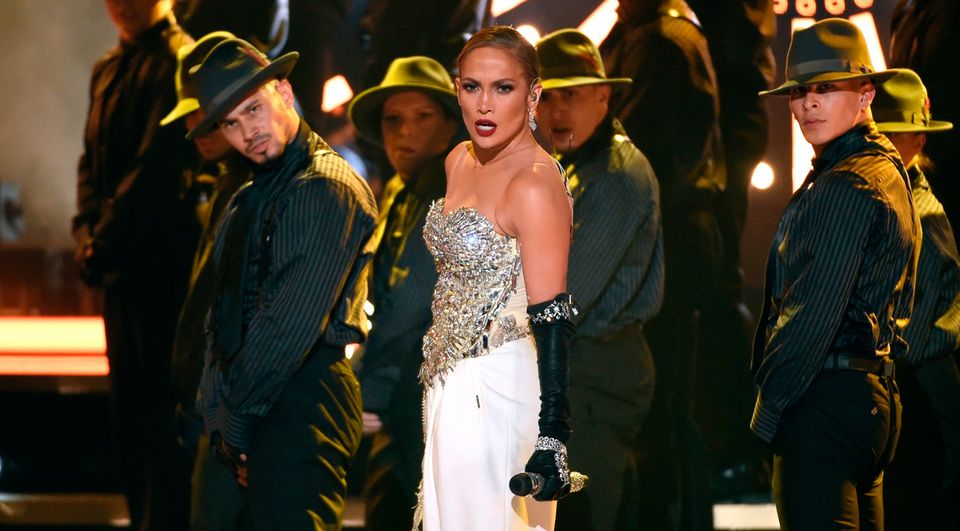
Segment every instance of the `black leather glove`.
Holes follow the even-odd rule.
[[[569,379],[569,360],[575,325],[570,321],[576,313],[576,307],[570,294],[560,294],[552,300],[530,306],[527,310],[538,354],[538,368],[540,387],[539,435],[534,451],[525,468],[525,472],[540,474],[543,478],[543,487],[533,498],[539,501],[557,500],[570,493],[570,475],[565,444],[572,431],[569,421],[571,415],[568,397]]]

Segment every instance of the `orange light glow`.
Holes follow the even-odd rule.
[[[5,317],[0,319],[0,354],[50,354],[73,355],[103,355],[106,350],[106,341],[102,318],[98,317]]]
[[[605,0],[599,7],[590,14],[578,28],[583,33],[589,37],[594,44],[599,45],[607,36],[616,22],[618,16],[616,12],[619,3],[618,0]]]
[[[102,376],[109,373],[106,351],[106,342],[103,322],[100,317],[2,317],[0,321],[0,375],[21,375]]]
[[[493,17],[497,17],[513,9],[526,1],[527,0],[493,0],[490,8],[490,12]]]
[[[325,82],[324,86],[321,107],[322,112],[330,112],[351,100],[354,94],[349,84],[344,76],[338,74]]]
[[[36,376],[40,375],[49,376],[104,376],[110,373],[106,356],[48,355],[0,355],[0,375],[9,376]]]

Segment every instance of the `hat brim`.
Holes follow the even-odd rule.
[[[195,98],[185,98],[178,101],[177,105],[159,122],[161,126],[165,126],[199,109],[200,108],[198,100]]]
[[[898,73],[894,70],[888,70],[879,72],[864,74],[860,73],[836,72],[814,73],[787,80],[783,84],[776,88],[770,90],[758,92],[759,96],[771,96],[788,95],[794,89],[800,87],[819,83],[841,81],[864,79],[869,79],[875,84],[880,84],[891,78]]]
[[[906,123],[904,122],[877,122],[876,125],[879,132],[884,133],[930,133],[947,131],[953,129],[953,124],[945,121],[930,120],[928,125]]]
[[[205,109],[206,115],[203,120],[187,133],[186,138],[191,140],[195,137],[205,135],[212,131],[216,124],[228,114],[245,98],[256,89],[271,79],[284,79],[288,76],[299,56],[299,52],[290,52],[280,57],[247,79],[227,89],[215,98],[219,100],[209,109]]]
[[[557,78],[542,80],[541,83],[543,90],[549,90],[579,86],[594,85],[627,85],[632,83],[632,79],[628,78],[602,78],[583,76],[577,76],[573,77]]]
[[[354,97],[348,108],[348,116],[358,133],[368,140],[379,146],[383,145],[381,126],[381,108],[386,99],[398,93],[412,91],[420,91],[436,97],[451,113],[456,121],[460,114],[460,109],[455,92],[443,90],[434,85],[415,83],[405,83],[395,85],[371,87]]]

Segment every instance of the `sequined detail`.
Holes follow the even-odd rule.
[[[567,458],[567,450],[564,444],[557,439],[552,437],[540,436],[536,441],[534,451],[552,451],[555,453],[554,457],[559,476],[563,486],[570,485],[570,473]]]
[[[521,326],[517,324],[516,316],[512,315],[507,315],[499,318],[491,328],[489,336],[489,349],[493,350],[511,341],[519,339],[530,335],[530,328],[525,324]]]
[[[556,321],[563,320],[570,321],[572,317],[578,315],[578,309],[571,295],[568,294],[558,295],[547,307],[546,307],[535,315],[531,315],[530,322],[533,324],[550,323]]]
[[[481,355],[508,342],[530,334],[527,322],[519,323],[512,314],[500,315],[516,287],[521,268],[520,255],[516,239],[496,232],[492,223],[474,208],[459,208],[444,216],[442,198],[432,203],[427,216],[424,231],[425,241],[434,258],[438,274],[432,305],[433,323],[424,338],[424,360],[420,374],[421,382],[430,386],[434,376],[439,375],[442,383],[444,374],[462,359]]]

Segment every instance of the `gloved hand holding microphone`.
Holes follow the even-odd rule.
[[[571,319],[578,312],[570,294],[559,294],[552,300],[528,306],[527,311],[537,351],[541,407],[539,417],[539,435],[532,455],[526,465],[524,473],[515,475],[510,482],[511,491],[517,495],[529,495],[539,501],[556,500],[583,488],[588,480],[587,476],[574,472],[570,472],[565,444],[572,431],[569,422],[571,411],[568,397],[569,379],[569,360],[574,331],[574,326]]]

